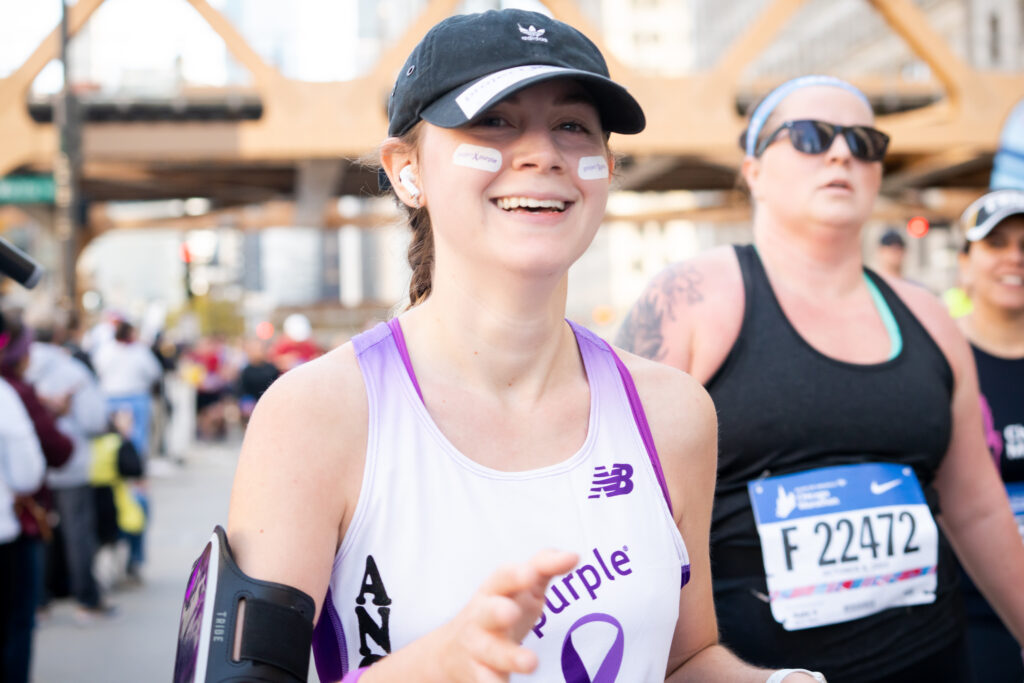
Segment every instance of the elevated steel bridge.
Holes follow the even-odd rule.
[[[295,197],[304,218],[326,226],[344,220],[332,210],[338,196],[376,194],[376,176],[358,163],[386,135],[385,100],[401,63],[426,29],[457,9],[457,0],[431,0],[403,34],[362,77],[346,82],[316,83],[289,79],[259,56],[237,29],[205,0],[186,0],[222,39],[233,56],[253,77],[247,89],[191,89],[162,100],[122,100],[83,93],[82,190],[91,207],[83,239],[110,228],[127,227],[105,213],[106,201],[208,196],[215,211],[234,212],[243,227],[259,228],[264,218],[246,223],[245,215],[273,216],[274,221],[296,219]],[[865,0],[929,67],[934,78],[921,84],[868,76],[856,81],[876,104],[879,126],[893,137],[879,212],[896,217],[921,213],[941,219],[953,217],[985,187],[1002,122],[1024,93],[1023,75],[977,70],[958,58],[913,0]],[[544,0],[553,15],[578,27],[602,47],[614,78],[627,86],[645,108],[649,127],[640,135],[614,138],[613,149],[624,156],[620,188],[639,191],[719,190],[714,206],[683,211],[688,216],[712,220],[734,217],[744,212],[745,200],[733,190],[741,155],[736,143],[746,105],[767,92],[776,83],[744,81],[743,72],[771,43],[805,0],[771,0],[709,70],[675,78],[653,77],[632,71],[604,47],[601,34],[572,0]],[[59,54],[60,30],[55,28],[15,72],[0,81],[0,173],[52,173],[60,149],[51,100],[30,98],[32,80]],[[78,32],[104,0],[79,0],[69,11],[68,33]],[[239,212],[239,206],[266,204],[264,212]],[[925,202],[923,190],[942,187]]]

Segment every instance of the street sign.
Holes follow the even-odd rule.
[[[12,176],[0,177],[0,204],[23,204],[40,203],[53,204],[55,199],[55,182],[52,175],[37,175],[27,176]]]

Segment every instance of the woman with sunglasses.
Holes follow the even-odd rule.
[[[977,367],[981,394],[981,407],[986,438],[992,458],[1006,487],[1021,530],[1024,536],[1024,190],[1003,189],[990,192],[973,202],[964,213],[960,222],[965,239],[959,262],[961,280],[970,293],[972,312],[957,321],[969,341]],[[967,611],[968,637],[973,669],[979,681],[1018,683],[1024,679],[1021,648],[1001,622],[997,614],[968,577],[964,577],[964,593]]]
[[[705,391],[682,373],[631,355],[621,360],[603,340],[564,319],[568,268],[590,244],[604,214],[614,162],[607,145],[609,132],[636,133],[645,127],[641,107],[609,74],[599,50],[576,29],[538,13],[506,10],[450,17],[430,30],[401,69],[389,102],[389,137],[381,147],[380,162],[412,226],[410,309],[326,355],[282,376],[259,401],[247,430],[232,497],[228,532],[242,568],[249,575],[295,586],[315,598],[319,618],[313,637],[318,672],[324,681],[508,681],[511,674],[531,674],[529,681],[645,682],[683,679],[797,683],[823,679],[808,672],[770,671],[747,666],[717,645],[707,546],[714,476],[715,418]]]
[[[834,681],[969,680],[953,549],[1001,611],[1015,637],[1024,637],[1024,595],[1018,579],[1024,552],[982,439],[976,377],[967,344],[937,300],[919,286],[879,276],[862,265],[861,234],[879,191],[888,136],[874,129],[872,109],[862,93],[841,79],[810,75],[782,84],[755,109],[741,143],[746,153],[741,170],[754,204],[753,245],[717,248],[669,268],[655,278],[628,316],[617,340],[622,347],[685,370],[706,386],[717,408],[720,427],[718,478],[711,533],[712,575],[723,644],[748,661],[767,666],[800,655]]]

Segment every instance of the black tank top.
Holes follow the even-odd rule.
[[[1004,482],[1024,482],[1024,358],[1008,359],[992,355],[971,344],[978,373],[982,404],[983,422],[987,444]],[[989,646],[984,651],[989,669],[994,666],[1006,670],[1007,676],[999,680],[1020,679],[1021,661],[1013,639],[991,606],[965,571],[961,571],[960,576],[969,628],[983,634],[971,640],[972,648],[977,648],[976,642]]]
[[[1006,482],[1024,482],[1024,358],[1010,359],[996,357],[972,345],[972,349],[977,367],[983,403],[983,415],[985,419],[986,439],[993,456],[998,462],[1002,479]]]
[[[940,532],[937,598],[931,605],[896,608],[850,622],[787,633],[772,617],[764,596],[767,591],[758,535],[747,489],[747,481],[821,467],[878,461],[909,465],[914,469],[934,516],[940,511],[933,481],[950,442],[953,374],[942,352],[908,308],[879,276],[865,269],[891,311],[902,337],[902,350],[895,358],[876,364],[852,364],[827,357],[809,345],[785,317],[753,245],[735,247],[744,283],[745,309],[740,333],[724,363],[706,385],[720,417],[718,475],[711,533],[712,572],[723,642],[753,663],[771,666],[803,666],[824,671],[830,680],[868,680],[900,669],[941,649],[960,636],[962,619],[956,588],[956,567],[948,541]]]

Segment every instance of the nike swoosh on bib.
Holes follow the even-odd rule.
[[[895,479],[879,484],[873,479],[870,484],[870,489],[873,494],[880,495],[898,486],[902,483],[902,479]]]

